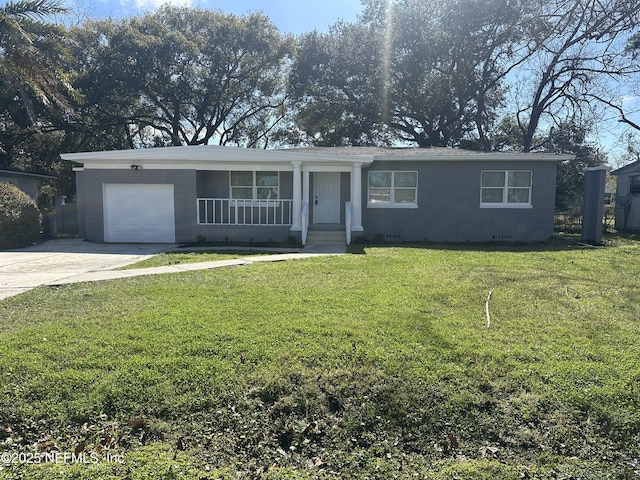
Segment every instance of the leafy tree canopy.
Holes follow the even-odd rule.
[[[354,24],[337,23],[327,35],[314,32],[302,37],[291,80],[293,94],[298,102],[297,121],[305,141],[314,144],[406,143],[421,146],[470,146],[487,150],[495,148],[492,137],[497,133],[500,117],[505,115],[515,120],[522,150],[534,151],[545,147],[535,142],[541,128],[553,124],[589,122],[600,113],[595,104],[608,108],[616,86],[640,72],[627,43],[640,19],[640,4],[626,0],[540,0],[536,1],[502,0],[362,0],[365,8],[359,20]]]
[[[213,142],[253,145],[272,127],[270,123],[284,103],[283,72],[287,58],[294,53],[294,39],[282,35],[268,18],[261,14],[253,14],[243,17],[204,10],[165,6],[153,14],[116,21],[112,20],[92,22],[80,28],[76,35],[87,40],[88,47],[80,63],[82,69],[79,83],[89,98],[96,118],[110,119],[109,123],[126,125],[140,144],[197,145]],[[255,126],[257,121],[264,122],[261,126]]]
[[[477,138],[484,149],[490,148],[489,133],[503,95],[501,84],[509,70],[504,61],[523,30],[523,12],[528,11],[527,2],[501,0],[487,1],[453,0],[398,0],[394,2],[379,0],[364,0],[365,11],[357,24],[338,23],[328,34],[311,33],[301,39],[298,58],[294,66],[291,83],[299,103],[298,121],[312,143],[325,142],[329,131],[343,132],[340,138],[329,138],[329,142],[350,139],[352,143],[398,142],[418,145],[422,147],[459,145],[464,138]],[[326,119],[324,112],[333,112],[331,119]]]

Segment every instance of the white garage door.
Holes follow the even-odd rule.
[[[174,199],[174,187],[170,184],[103,184],[104,204],[104,242],[171,243],[175,242]]]

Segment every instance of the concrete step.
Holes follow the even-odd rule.
[[[344,231],[309,231],[307,235],[307,245],[342,245],[346,244],[346,239]]]

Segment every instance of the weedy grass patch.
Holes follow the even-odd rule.
[[[637,341],[640,315],[639,243],[631,241],[608,247],[589,248],[559,244],[536,246],[495,246],[365,247],[363,255],[338,256],[40,289],[0,302],[0,443],[6,463],[0,465],[0,478],[146,479],[159,478],[463,478],[635,478],[640,472],[640,346]],[[23,465],[52,452],[67,453],[69,458]],[[491,327],[487,328],[484,305],[490,290]]]

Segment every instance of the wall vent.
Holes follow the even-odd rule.
[[[513,236],[511,235],[494,235],[492,236],[493,240],[513,240]]]

